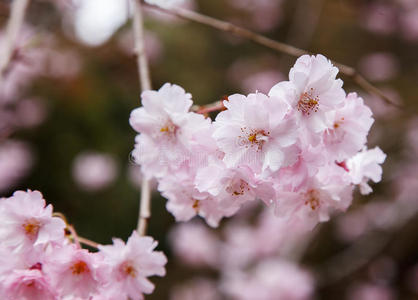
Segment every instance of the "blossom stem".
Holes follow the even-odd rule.
[[[196,111],[196,113],[205,115],[212,112],[219,111],[220,111],[226,108],[225,107],[223,103],[223,101],[217,101],[212,104],[207,105],[203,106],[198,106],[191,109]]]
[[[67,224],[67,228],[68,230],[71,234],[71,236],[75,243],[78,248],[81,248],[80,242],[79,238],[75,229],[72,225]]]
[[[94,248],[98,249],[99,243],[95,242],[85,238],[78,236],[78,240],[80,243],[91,247]]]
[[[216,29],[222,31],[231,33],[241,38],[243,38],[270,49],[296,57],[311,53],[307,51],[266,37],[244,28],[225,21],[224,21],[186,9],[175,7],[167,9],[158,6],[145,3],[146,6],[178,17],[187,20],[202,24]],[[364,90],[379,97],[386,103],[399,108],[403,108],[403,105],[396,102],[375,86],[368,81],[352,67],[333,61],[334,65],[339,68],[340,72],[348,77]]]
[[[6,71],[13,56],[13,53],[17,38],[19,32],[22,26],[27,8],[29,4],[29,0],[14,0],[11,4],[11,9],[10,16],[8,20],[5,38],[4,43],[0,47],[0,54],[1,52],[0,61],[0,83],[2,80],[3,76]]]
[[[138,72],[140,81],[141,91],[151,90],[151,81],[148,63],[145,51],[144,38],[143,18],[142,13],[142,2],[134,0],[133,3],[133,12],[134,16],[133,23],[135,47],[135,53],[136,53]],[[141,185],[140,207],[137,230],[140,235],[145,235],[147,230],[148,221],[151,216],[151,193],[149,180],[144,175]]]

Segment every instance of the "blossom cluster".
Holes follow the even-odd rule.
[[[166,258],[163,253],[154,251],[157,244],[151,237],[141,237],[134,231],[126,243],[119,239],[114,239],[112,245],[98,245],[99,251],[93,252],[83,249],[76,243],[71,242],[66,233],[66,224],[61,218],[54,216],[51,205],[47,206],[40,192],[27,190],[29,191],[16,191],[10,198],[0,198],[0,291],[1,299],[38,300],[62,299],[69,300],[83,299],[98,300],[143,299],[143,294],[150,294],[155,286],[146,278],[154,275],[165,276]]]
[[[304,55],[298,59],[289,74],[289,80],[280,82],[273,86],[267,95],[257,92],[247,95],[233,94],[223,101],[223,109],[213,121],[201,114],[191,111],[193,97],[178,85],[165,84],[157,91],[146,91],[141,94],[142,106],[131,112],[130,124],[138,132],[133,157],[147,177],[157,179],[159,192],[168,199],[167,208],[178,221],[186,221],[199,214],[211,226],[216,227],[221,218],[234,215],[243,204],[259,199],[269,206],[273,206],[277,215],[286,219],[299,220],[311,228],[319,222],[327,221],[332,213],[346,210],[351,203],[354,186],[359,185],[361,193],[366,194],[372,191],[367,181],[380,182],[382,173],[381,165],[387,156],[378,148],[367,149],[367,136],[373,122],[372,113],[356,93],[345,94],[342,80],[337,78],[338,70],[328,59],[321,55],[312,56]]]

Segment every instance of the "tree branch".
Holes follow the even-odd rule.
[[[180,18],[202,24],[216,29],[222,31],[231,33],[237,36],[251,41],[255,43],[279,52],[287,54],[296,57],[312,53],[292,46],[285,43],[279,42],[258,34],[249,30],[221,20],[192,11],[175,7],[168,9],[145,3],[146,6],[165,13],[176,16]],[[340,72],[350,78],[359,86],[366,91],[377,96],[387,103],[398,108],[402,108],[403,106],[394,101],[386,95],[379,89],[369,82],[353,68],[337,62],[333,61],[334,65],[339,68]]]
[[[137,64],[140,81],[141,91],[151,90],[151,83],[148,64],[145,52],[143,20],[141,2],[136,0],[133,0],[133,12],[134,16],[133,25],[136,59],[137,57]],[[140,206],[137,230],[140,235],[145,235],[147,230],[148,221],[151,216],[151,193],[149,180],[144,176],[142,181],[141,188]]]
[[[2,82],[4,73],[7,69],[12,58],[14,49],[16,42],[18,34],[22,26],[24,19],[25,13],[29,3],[29,0],[14,0],[11,5],[11,10],[7,25],[4,42],[0,47],[0,83]]]

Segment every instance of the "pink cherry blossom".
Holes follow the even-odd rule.
[[[382,168],[380,165],[386,160],[386,154],[378,147],[368,150],[364,149],[353,157],[347,161],[347,165],[351,179],[353,184],[359,185],[360,191],[363,195],[368,194],[372,192],[372,188],[368,185],[368,181],[371,180],[376,183],[381,181],[382,175]]]
[[[240,206],[236,205],[221,206],[218,199],[207,192],[200,192],[193,183],[187,180],[182,181],[169,179],[160,180],[158,189],[168,201],[166,206],[168,211],[174,215],[177,221],[188,221],[196,215],[203,217],[210,226],[217,227],[220,220],[224,217],[229,217],[236,213]]]
[[[45,270],[49,275],[52,280],[52,284],[55,288],[63,296],[81,297],[82,299],[86,299],[95,293],[103,282],[103,279],[98,268],[100,263],[96,254],[91,253],[84,249],[79,249],[74,245],[69,245],[64,247],[54,249],[51,254],[49,259],[49,263],[45,266]]]
[[[347,172],[334,164],[333,164],[324,169],[315,177],[307,180],[301,189],[294,191],[279,191],[275,205],[275,210],[277,215],[291,219],[295,217],[303,223],[309,228],[313,228],[318,222],[324,222],[329,220],[331,214],[337,211],[345,211],[351,203],[352,199],[352,187],[349,183]]]
[[[43,272],[37,269],[31,270],[15,270],[10,273],[4,281],[0,284],[3,288],[0,292],[3,296],[5,300],[13,300],[17,299],[22,300],[57,300],[59,299],[57,294],[51,286],[50,282]]]
[[[344,102],[344,106],[335,111],[333,124],[324,133],[323,140],[329,156],[338,161],[342,161],[354,155],[363,148],[367,141],[367,136],[373,122],[372,113],[370,109],[365,105],[362,98],[359,97],[354,93],[349,94]]]
[[[110,266],[109,284],[112,285],[112,288],[119,291],[121,297],[129,297],[134,300],[140,300],[144,298],[142,294],[149,294],[153,292],[154,286],[146,277],[157,275],[160,276],[165,276],[165,266],[167,259],[163,253],[154,251],[158,243],[150,237],[141,237],[135,230],[128,240],[126,244],[120,239],[113,239],[113,245],[99,246],[100,253],[103,257],[103,261]]]
[[[269,97],[261,93],[257,93],[246,96],[236,94],[229,97],[224,103],[227,110],[219,113],[214,124],[215,129],[213,136],[218,146],[225,154],[224,161],[227,167],[247,166],[254,172],[258,174],[265,170],[276,171],[281,167],[290,165],[296,160],[294,147],[297,137],[296,125],[293,118],[289,114],[289,106],[279,98]]]
[[[207,130],[210,125],[210,121],[201,115],[189,111],[192,104],[191,95],[187,93],[180,87],[176,85],[165,84],[159,91],[145,91],[142,95],[142,101],[143,107],[137,108],[131,113],[130,122],[131,126],[141,134],[137,136],[135,149],[133,152],[133,156],[136,162],[141,164],[143,172],[149,177],[163,177],[167,172],[175,170],[179,168],[183,162],[189,158],[191,154],[191,148],[201,131]]]
[[[2,242],[2,246],[10,248],[19,251],[31,251],[31,246],[44,245],[50,243],[62,243],[64,236],[64,232],[65,224],[62,219],[52,216],[52,205],[47,206],[40,192],[27,190],[27,192],[21,191],[16,191],[12,197],[8,198],[1,202],[2,209],[0,209],[0,239]]]
[[[270,90],[269,95],[274,96],[287,102],[294,110],[298,112],[298,120],[301,125],[310,132],[316,133],[321,132],[331,125],[331,121],[328,117],[327,112],[334,110],[342,105],[345,98],[345,93],[342,87],[343,83],[340,79],[336,79],[338,70],[328,59],[321,55],[314,56],[302,55],[296,62],[290,71],[289,76],[289,81],[284,81],[277,84]]]

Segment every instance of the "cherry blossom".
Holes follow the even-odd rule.
[[[382,167],[380,166],[385,160],[387,156],[383,152],[379,147],[377,147],[368,150],[364,149],[353,157],[347,161],[347,165],[353,184],[359,185],[360,191],[363,195],[368,194],[372,192],[372,188],[368,185],[368,181],[371,180],[376,183],[380,181],[382,176]]]
[[[336,79],[338,70],[328,59],[321,55],[314,56],[302,55],[296,62],[290,71],[289,76],[289,81],[284,81],[277,84],[270,90],[269,95],[277,97],[287,102],[294,110],[298,112],[300,126],[303,126],[307,131],[315,133],[321,132],[331,125],[330,117],[327,112],[334,110],[342,105],[345,98],[345,93],[342,87],[343,83],[340,79]]]
[[[61,243],[64,238],[64,233],[65,223],[59,218],[52,216],[52,205],[47,206],[40,192],[27,190],[27,192],[21,191],[16,191],[13,196],[4,200],[0,204],[3,207],[0,210],[0,239],[2,242],[2,246],[10,248],[17,251],[22,250],[28,250],[29,245],[43,245],[49,243]]]
[[[227,167],[247,166],[254,172],[258,174],[267,169],[272,171],[276,171],[282,166],[287,166],[292,164],[296,160],[294,147],[297,137],[296,125],[294,120],[289,114],[289,106],[279,98],[269,97],[261,93],[257,93],[246,96],[236,94],[229,97],[223,102],[227,110],[218,114],[214,123],[215,130],[213,136],[219,147],[225,154],[224,161]]]
[[[113,245],[99,246],[100,253],[103,257],[103,261],[111,267],[109,279],[113,289],[117,289],[122,297],[129,297],[134,300],[143,299],[143,294],[150,294],[154,289],[154,285],[146,278],[154,275],[165,276],[165,270],[164,266],[167,260],[163,253],[153,251],[158,244],[150,237],[141,237],[135,230],[128,240],[126,244],[120,239],[113,239]]]

